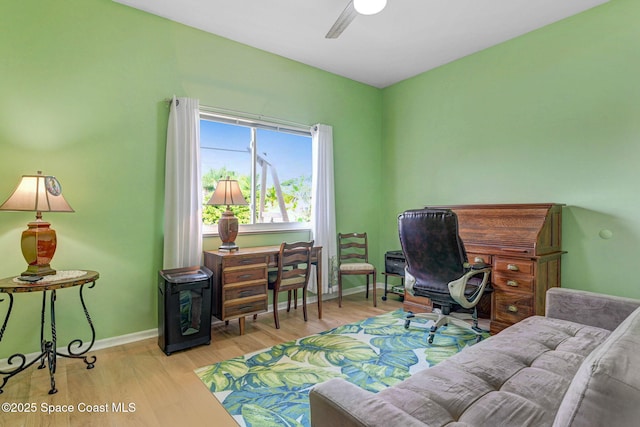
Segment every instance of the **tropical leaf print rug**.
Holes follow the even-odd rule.
[[[214,395],[241,426],[310,426],[308,392],[314,385],[335,377],[341,377],[371,392],[378,392],[407,378],[416,372],[434,365],[475,342],[475,335],[453,325],[439,329],[432,345],[427,342],[428,332],[432,322],[418,318],[412,319],[409,330],[404,327],[405,312],[400,309],[395,311],[296,340],[277,345],[267,349],[197,369],[196,373]]]

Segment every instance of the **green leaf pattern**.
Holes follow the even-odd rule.
[[[278,345],[256,353],[235,358],[196,370],[198,376],[241,426],[309,426],[308,392],[314,385],[335,377],[342,377],[364,389],[376,393],[405,379],[416,372],[436,364],[475,342],[475,335],[452,325],[438,330],[432,345],[427,342],[430,321],[414,317],[408,330],[404,328],[405,312],[401,309],[386,314]]]

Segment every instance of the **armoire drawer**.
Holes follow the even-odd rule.
[[[522,274],[529,275],[533,275],[534,271],[534,262],[530,260],[517,259],[505,258],[496,258],[494,264],[494,272],[505,272]]]
[[[511,292],[515,290],[523,292],[529,292],[533,293],[534,289],[534,284],[535,282],[533,276],[520,276],[511,274],[511,275],[498,272],[492,275],[492,282],[497,292]]]
[[[496,292],[493,294],[494,300],[494,316],[495,320],[512,324],[520,321],[527,317],[533,315],[533,294],[512,292],[511,293],[503,292]]]
[[[486,264],[491,265],[491,255],[487,254],[476,253],[468,252],[467,255],[468,262],[471,264],[483,263]]]

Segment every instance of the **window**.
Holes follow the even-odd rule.
[[[205,234],[217,233],[217,222],[227,206],[212,206],[207,204],[219,179],[229,177],[237,180],[248,205],[230,207],[239,220],[241,231],[260,231],[308,228],[311,216],[312,139],[309,129],[279,125],[262,121],[250,120],[205,112],[200,113],[200,141],[203,194],[203,230]]]

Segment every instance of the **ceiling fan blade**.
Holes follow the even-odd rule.
[[[330,39],[334,39],[339,37],[342,33],[354,19],[358,14],[355,9],[353,5],[353,1],[351,0],[349,2],[329,31],[324,38]]]

